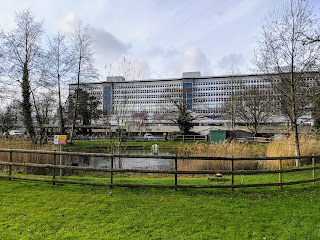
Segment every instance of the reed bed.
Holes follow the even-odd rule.
[[[196,144],[192,146],[188,146],[182,147],[179,151],[179,155],[192,156],[226,157],[270,157],[293,156],[295,155],[295,151],[294,136],[283,136],[282,138],[273,140],[271,143],[265,144],[245,144],[234,141],[230,143],[224,142],[216,144]],[[208,161],[196,160],[198,161],[188,160],[181,160],[179,169],[184,170],[229,170],[231,167],[231,162],[219,160]],[[313,154],[318,155],[320,152],[319,136],[315,134],[301,134],[299,137],[301,154],[302,156],[313,155]],[[255,161],[247,160],[245,161],[235,161],[234,168],[240,170],[271,169],[279,169],[279,162],[273,160]],[[295,166],[295,160],[282,160],[282,167],[290,167]],[[308,162],[302,162],[302,164],[306,164]]]
[[[8,149],[12,148],[13,149],[39,150],[49,150],[51,151],[59,149],[57,146],[52,144],[40,145],[34,145],[29,141],[22,139],[0,139],[0,148]],[[17,153],[13,153],[13,158],[15,162],[25,163],[52,164],[53,162],[52,156],[40,154]],[[21,172],[33,174],[42,174],[48,171],[45,169],[37,168],[13,167],[13,172]],[[1,152],[0,155],[0,161],[9,161],[9,153],[5,153]],[[5,172],[8,171],[8,167],[0,166],[1,170]]]
[[[276,157],[295,156],[295,147],[294,136],[284,136],[279,139],[276,139],[267,145],[266,154],[267,157]],[[301,134],[299,137],[300,147],[300,151],[302,156],[319,155],[319,137],[315,134]],[[265,161],[259,163],[259,168],[270,169],[276,169],[279,167],[279,163],[276,161]],[[282,160],[282,167],[291,167],[295,166],[295,160]],[[303,161],[302,161],[302,164],[308,163]]]
[[[186,146],[180,149],[179,150],[179,155],[192,156],[222,157],[258,157],[265,156],[265,152],[263,147],[260,147],[263,145],[247,144],[239,143],[235,141],[230,143],[224,142],[220,143],[204,144],[196,144],[193,146]],[[179,170],[230,170],[231,166],[231,161],[217,160],[210,161],[200,160],[180,160],[179,165]],[[243,161],[234,161],[234,168],[240,170],[248,170],[257,169],[258,165],[258,161],[245,160]]]

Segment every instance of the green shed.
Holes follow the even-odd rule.
[[[227,139],[227,130],[211,130],[209,136],[210,142],[218,142],[223,141]]]

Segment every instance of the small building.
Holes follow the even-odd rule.
[[[225,141],[227,138],[227,136],[228,130],[211,130],[209,134],[209,141],[212,142],[218,143],[219,142]]]

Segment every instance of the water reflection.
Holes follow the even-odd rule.
[[[129,169],[152,170],[174,170],[174,159],[163,159],[159,158],[159,159],[150,158],[146,157],[147,158],[136,157],[138,158],[114,158],[114,169]],[[66,160],[66,165],[77,166],[91,167],[98,168],[111,168],[111,159],[109,158],[100,157],[80,156],[70,156],[70,158]],[[143,155],[147,156],[154,155],[150,151],[146,152],[147,151],[131,152],[127,151],[122,154],[139,155]],[[159,152],[158,156],[165,156],[172,155],[172,153],[166,152]]]

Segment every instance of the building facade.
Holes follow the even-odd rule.
[[[223,76],[201,76],[200,72],[183,73],[182,78],[127,81],[122,77],[108,77],[105,82],[91,83],[85,83],[81,84],[81,88],[98,98],[101,102],[100,108],[106,114],[112,116],[121,116],[127,119],[134,115],[143,113],[149,119],[160,119],[156,117],[171,113],[174,106],[174,101],[184,101],[188,110],[195,114],[201,115],[213,120],[218,119],[227,114],[226,103],[232,101],[232,96],[236,94],[240,94],[246,90],[252,88],[258,89],[260,95],[266,95],[266,102],[272,95],[272,89],[271,84],[266,75],[262,74],[227,75]],[[70,93],[74,92],[77,86],[76,84],[70,84],[69,89]],[[311,77],[308,81],[312,81]]]

